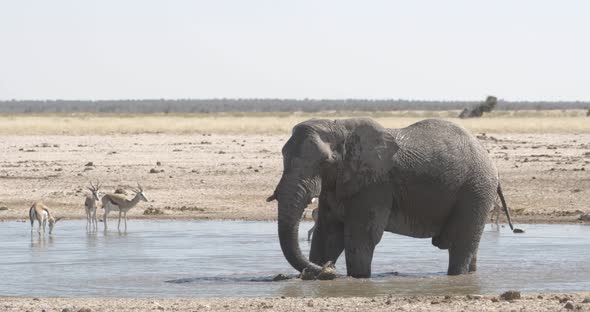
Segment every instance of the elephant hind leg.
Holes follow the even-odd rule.
[[[449,260],[448,275],[457,275],[471,273],[477,271],[477,257],[478,247],[468,246],[457,246],[449,249]]]
[[[471,260],[469,266],[469,272],[475,272],[477,269],[477,249],[472,255]]]
[[[448,275],[458,275],[476,271],[477,265],[477,255],[479,243],[484,229],[487,216],[487,213],[493,204],[493,195],[480,192],[473,192],[464,194],[463,198],[458,202],[449,220],[442,231],[443,242],[448,241],[449,258]]]

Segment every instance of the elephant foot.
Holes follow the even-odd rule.
[[[317,274],[317,279],[320,280],[332,280],[336,278],[336,269],[334,264],[330,261],[328,261],[322,268],[322,269],[318,275]]]
[[[319,272],[315,272],[310,268],[305,268],[302,272],[300,278],[303,280],[332,280],[336,278],[336,271],[335,266],[330,260],[324,264]]]

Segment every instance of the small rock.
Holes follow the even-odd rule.
[[[143,215],[160,215],[164,214],[164,212],[158,208],[151,208],[151,207],[144,210]]]
[[[162,165],[160,161],[157,161],[156,164],[157,166],[161,166]]]
[[[507,291],[501,294],[500,297],[501,298],[508,301],[513,300],[520,299],[521,297],[521,295],[519,291],[515,291],[509,290],[511,291]]]
[[[495,302],[499,302],[499,299],[495,297],[494,297],[490,299],[492,300],[490,301]]]
[[[581,215],[578,219],[578,220],[583,221],[590,221],[590,214],[584,214],[586,215]]]
[[[564,306],[565,309],[572,310],[574,309],[574,305],[572,301],[567,301],[565,305]]]
[[[480,295],[467,295],[467,299],[474,300],[478,300],[482,298],[482,296]]]
[[[8,208],[3,206],[4,207],[0,207],[0,211],[4,211],[8,210]],[[38,299],[36,300],[40,300],[38,298],[34,298],[33,300]]]
[[[151,169],[150,169],[149,173],[151,174],[155,174],[159,173],[164,172],[164,170],[160,170],[153,168]]]
[[[62,312],[72,312],[72,310],[68,308],[65,308],[60,311]]]
[[[526,232],[522,229],[518,228],[514,228],[513,233],[519,234],[520,233],[524,233]]]
[[[40,299],[35,297],[36,298],[31,299],[34,301],[40,301]]]
[[[93,311],[89,308],[85,307],[81,308],[77,311],[80,312],[91,312]]]
[[[84,165],[87,167],[94,166],[93,162],[89,162]]]
[[[590,297],[588,297],[586,298],[581,302],[584,303],[590,303]]]
[[[278,274],[272,279],[274,282],[286,280],[290,279],[291,278],[286,275],[281,273],[279,274]]]

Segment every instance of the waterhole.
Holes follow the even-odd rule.
[[[477,273],[453,277],[445,276],[448,260],[447,252],[433,247],[429,239],[417,239],[386,233],[376,250],[373,262],[373,278],[358,280],[343,277],[332,281],[301,281],[296,279],[272,283],[272,277],[279,273],[295,276],[296,272],[290,267],[280,251],[276,222],[218,221],[150,221],[130,220],[127,233],[120,233],[114,228],[105,233],[101,229],[96,233],[86,233],[84,221],[62,221],[56,225],[53,235],[38,236],[36,231],[31,235],[29,223],[12,221],[0,223],[0,295],[11,296],[110,297],[216,297],[337,296],[426,295],[497,294],[509,289],[525,292],[561,292],[588,291],[590,287],[590,225],[520,225],[527,233],[515,235],[509,229],[487,226],[480,244]],[[300,244],[305,254],[310,250],[305,234],[312,224],[304,221],[300,229]],[[345,275],[345,260],[343,254],[336,266],[339,273]]]

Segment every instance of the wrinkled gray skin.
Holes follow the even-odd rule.
[[[294,126],[292,135],[283,148],[284,173],[269,201],[276,199],[279,207],[278,226],[281,249],[288,262],[298,271],[306,269],[317,273],[327,261],[335,262],[344,250],[346,257],[347,275],[359,278],[370,277],[373,252],[385,231],[417,238],[432,238],[432,244],[441,249],[447,249],[449,254],[448,275],[457,275],[475,271],[478,247],[488,213],[493,205],[496,193],[501,193],[497,170],[483,146],[466,130],[450,122],[439,120],[424,120],[402,129],[386,129],[370,119],[324,120],[312,119]],[[309,260],[303,256],[298,243],[298,228],[303,211],[313,197],[319,197],[319,219],[313,237]]]

